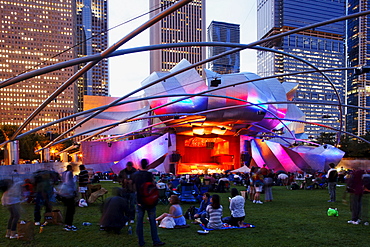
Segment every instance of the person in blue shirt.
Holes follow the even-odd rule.
[[[210,194],[207,192],[205,192],[202,197],[202,200],[200,204],[200,205],[199,209],[198,207],[194,215],[194,219],[200,218],[201,220],[206,217],[206,210],[207,206],[211,204],[210,198]]]

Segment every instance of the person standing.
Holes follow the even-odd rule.
[[[252,178],[255,190],[254,198],[253,203],[259,204],[263,204],[263,203],[260,199],[260,195],[262,192],[264,184],[263,181],[263,177],[259,170],[257,170],[256,173],[253,174]]]
[[[1,199],[2,205],[8,209],[10,216],[8,220],[6,233],[5,237],[12,239],[18,238],[18,234],[16,233],[17,229],[17,224],[20,217],[21,206],[20,206],[22,199],[22,181],[14,182],[9,179],[7,180],[0,180],[0,191],[4,191]]]
[[[46,170],[40,170],[36,172],[35,171],[34,175],[35,199],[34,217],[35,225],[38,226],[40,225],[41,217],[41,209],[43,205],[45,208],[45,213],[48,213],[52,211],[52,205],[50,201],[51,198],[53,194],[53,189],[51,172]]]
[[[144,196],[141,191],[142,185],[148,182],[154,182],[153,179],[152,174],[147,171],[148,161],[147,159],[141,159],[141,169],[133,174],[133,181],[135,185],[137,193],[137,198],[136,196],[137,203],[136,207],[137,211],[137,219],[136,232],[138,237],[139,245],[144,247],[145,243],[144,238],[143,223],[145,212],[145,210],[148,214],[150,225],[152,241],[153,241],[153,246],[161,246],[166,244],[160,240],[158,235],[156,223],[155,219],[156,217],[156,204],[152,205],[145,205],[143,198]]]
[[[60,196],[62,197],[62,201],[64,204],[66,208],[65,217],[65,226],[64,230],[69,231],[77,231],[77,228],[73,225],[73,221],[75,212],[75,204],[76,188],[76,184],[73,178],[73,169],[72,165],[67,165],[67,169],[62,174],[62,183],[61,192]]]
[[[89,179],[88,171],[86,169],[84,165],[81,165],[79,166],[80,172],[78,176],[79,186],[79,191],[81,195],[81,198],[85,199],[87,201],[88,198],[87,197],[86,190],[87,192],[87,187]]]
[[[330,198],[331,199],[327,201],[330,202],[335,202],[336,200],[336,188],[338,177],[338,173],[336,169],[335,170],[335,165],[334,163],[330,163],[329,166],[330,168],[327,174],[328,187]]]
[[[118,176],[118,180],[121,184],[123,189],[123,197],[127,199],[128,205],[128,215],[126,215],[129,219],[130,223],[133,224],[134,222],[135,217],[136,191],[135,186],[133,180],[133,174],[138,171],[137,170],[137,169],[133,167],[133,163],[131,161],[127,162],[126,167],[126,168],[122,170],[121,170]]]
[[[350,205],[351,213],[352,215],[351,220],[348,221],[348,224],[352,224],[357,225],[359,224],[361,220],[360,219],[362,204],[363,187],[362,176],[365,172],[362,170],[354,170],[350,176],[347,181],[347,189],[350,194]]]
[[[362,175],[362,180],[363,186],[364,192],[363,190],[362,205],[362,210],[361,214],[363,223],[365,226],[369,226],[369,217],[370,199],[370,176],[369,171],[365,171],[365,174]]]
[[[273,199],[272,193],[273,179],[274,174],[273,174],[271,170],[268,170],[268,174],[265,176],[263,182],[264,180],[265,197],[265,202],[271,202]]]

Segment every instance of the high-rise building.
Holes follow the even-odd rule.
[[[293,0],[258,0],[257,13],[258,38],[262,39],[297,28],[345,15],[345,0],[313,0],[309,1]],[[280,50],[300,57],[308,61],[321,69],[327,68],[340,67],[344,66],[345,57],[344,46],[344,38],[345,30],[343,22],[337,22],[280,38],[269,42],[265,42],[263,46]],[[278,78],[282,81],[298,83],[299,85],[294,101],[300,102],[297,104],[306,116],[306,121],[310,122],[314,122],[336,128],[340,126],[338,121],[340,114],[337,106],[323,105],[314,104],[317,102],[326,102],[333,103],[338,102],[338,98],[333,88],[325,78],[318,73],[311,73]],[[305,64],[293,58],[274,53],[263,51],[258,51],[258,74],[261,76],[268,76],[280,73],[285,73],[311,70],[312,68]],[[335,86],[343,103],[345,83],[344,71],[326,73]],[[305,131],[311,138],[316,138],[323,132],[330,132],[329,129],[315,125],[306,124]]]
[[[76,58],[74,50],[64,51],[75,44],[75,0],[28,1],[24,0],[2,0],[0,4],[1,13],[0,46],[0,82],[27,71]],[[69,67],[64,69],[39,76],[0,89],[0,125],[21,125],[38,106],[64,82],[75,73],[75,67]],[[75,100],[77,92],[75,85],[71,85],[34,118],[25,130],[29,130],[59,119],[75,112],[77,105]],[[70,127],[72,123],[66,122],[49,127],[47,131],[62,133]]]
[[[370,34],[369,27],[370,23],[369,16],[361,16],[363,17],[353,18],[348,20],[347,33],[348,55],[348,66],[353,67],[358,67],[359,71],[348,71],[347,92],[347,96],[348,104],[363,107],[370,107],[370,73],[361,73],[360,67],[370,66]],[[346,129],[347,131],[361,136],[366,134],[366,132],[370,130],[370,112],[363,109],[348,108],[347,113]],[[353,14],[355,13],[369,10],[368,4],[370,4],[368,0],[348,0],[348,14]]]
[[[152,26],[150,30],[150,45],[159,44],[186,42],[201,42],[206,40],[205,25],[205,0],[194,0],[163,19],[158,23]],[[205,48],[196,46],[192,47],[169,48],[150,52],[150,72],[159,71],[169,71],[179,62],[184,58],[193,64],[206,58]],[[157,14],[171,5],[176,1],[170,0],[150,0],[150,10],[158,9],[155,11],[151,12],[151,17]],[[201,75],[204,66],[199,66],[198,71]]]
[[[240,43],[240,24],[225,23],[227,22],[212,21],[209,26],[207,31],[208,35],[208,41],[213,42],[221,42],[236,43]],[[209,69],[220,74],[240,73],[240,51],[232,54],[227,55],[212,61],[209,64]],[[209,56],[214,56],[232,49],[234,49],[230,47],[212,46],[209,49]]]
[[[107,0],[76,0],[77,14],[77,43],[78,41],[77,52],[78,56],[83,56],[97,54],[105,50],[108,46],[107,23],[108,25],[107,16]],[[78,81],[78,112],[83,110],[83,95],[100,96],[108,96],[108,60],[104,59],[97,64],[80,78]],[[81,64],[78,68],[82,68],[86,64]]]

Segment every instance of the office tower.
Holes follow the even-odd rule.
[[[105,50],[108,46],[107,21],[107,0],[76,0],[77,14],[77,41],[79,45],[77,47],[77,53],[79,57],[89,55],[100,53]],[[78,112],[83,110],[83,95],[100,96],[108,96],[108,60],[105,59],[101,61],[81,77],[78,81]],[[82,68],[86,64],[80,64],[78,68]]]
[[[201,42],[206,40],[205,35],[205,0],[195,0],[163,19],[158,23],[151,27],[150,32],[150,45],[159,44],[186,42]],[[168,71],[184,58],[193,64],[202,60],[205,59],[205,47],[193,47],[189,47],[171,48],[160,50],[150,52],[150,72],[159,71]],[[174,0],[150,0],[150,10],[158,9],[151,13],[151,17],[157,14],[174,3]],[[198,71],[201,75],[204,66],[199,66]]]
[[[75,0],[52,0],[47,2],[41,1],[11,0],[0,1],[1,16],[0,43],[0,82],[27,71],[76,58],[73,50],[64,51],[75,44],[74,36],[75,32]],[[0,125],[21,125],[34,110],[45,100],[64,82],[75,73],[75,67],[69,67],[64,69],[35,77],[7,87],[0,89]],[[29,124],[25,130],[29,130],[59,119],[75,112],[76,106],[75,101],[76,89],[75,85],[71,85],[54,100]],[[71,127],[72,122],[64,122],[50,127],[44,130],[60,133]]]
[[[258,0],[257,15],[258,38],[262,39],[297,28],[345,15],[345,0],[313,0],[309,1],[289,0]],[[263,46],[280,50],[300,57],[308,61],[321,69],[330,68],[343,67],[345,58],[344,45],[344,22],[338,22],[328,25],[319,27],[264,43]],[[300,83],[294,99],[299,107],[306,114],[306,121],[327,125],[334,128],[339,128],[339,110],[337,106],[323,105],[316,104],[316,102],[320,103],[338,103],[338,98],[332,87],[325,78],[318,73],[309,73],[278,78],[282,81]],[[263,77],[280,73],[285,73],[312,70],[309,66],[293,58],[270,52],[258,51],[258,74]],[[335,86],[343,103],[344,95],[345,80],[343,71],[337,71],[326,73]],[[310,124],[306,124],[305,131],[311,138],[315,139],[323,132],[330,132],[329,129],[315,125]]]
[[[228,23],[224,22],[212,21],[207,30],[208,36],[208,41],[213,42],[221,42],[236,43],[240,43],[240,25],[236,24]],[[217,59],[209,63],[209,69],[220,74],[239,73],[240,69],[240,51]],[[214,56],[229,50],[234,49],[229,47],[211,46],[209,49],[209,57]]]
[[[370,24],[369,21],[368,16],[362,16],[357,18],[349,19],[347,29],[348,59],[348,66],[353,67],[359,67],[370,66],[370,33],[368,29]],[[370,102],[369,99],[370,94],[369,90],[370,82],[370,75],[367,73],[362,73],[363,71],[360,70],[356,71],[348,71],[347,92],[347,96],[348,104],[363,107],[369,107]],[[347,113],[346,129],[347,131],[361,136],[366,134],[366,132],[370,130],[370,119],[369,112],[363,109],[348,108]],[[369,10],[368,6],[369,2],[368,0],[348,0],[348,14],[353,14],[355,13]]]

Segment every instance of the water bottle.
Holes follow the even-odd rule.
[[[128,234],[131,235],[132,235],[132,226],[129,226],[128,229]]]
[[[89,222],[83,222],[82,225],[85,226],[91,226],[93,224]]]

